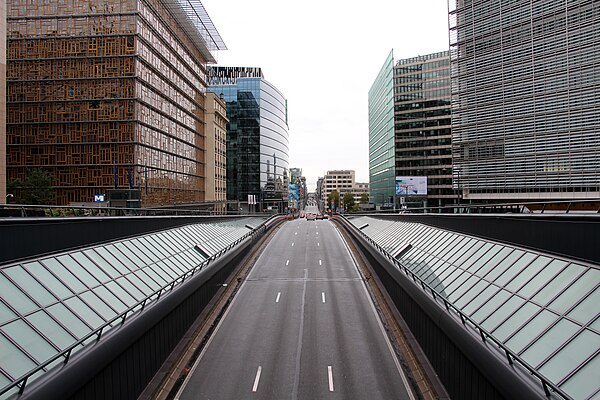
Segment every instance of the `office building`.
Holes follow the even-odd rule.
[[[54,178],[56,204],[93,201],[95,195],[117,189],[129,192],[130,198],[141,198],[141,203],[146,206],[203,201],[205,197],[205,116],[206,64],[216,62],[214,51],[226,48],[199,0],[118,0],[56,1],[8,0],[7,84],[8,95],[7,128],[8,177],[24,179],[31,168],[42,168]]]
[[[369,142],[369,167],[370,201],[379,206],[383,205],[392,206],[395,198],[395,160],[394,119],[393,62],[394,64],[393,52],[390,52],[368,93]]]
[[[417,206],[443,206],[456,203],[457,195],[452,186],[451,120],[450,95],[450,66],[449,53],[445,51],[411,58],[398,60],[394,67],[394,110],[395,144],[395,164],[396,176],[404,177],[427,176],[427,196],[406,196],[404,201]]]
[[[600,197],[600,123],[598,104],[600,96],[600,75],[598,69],[600,62],[600,9],[597,1],[587,0],[574,2],[553,0],[526,2],[491,2],[478,0],[468,2],[449,0],[450,49],[452,72],[452,122],[454,173],[454,186],[461,191],[464,199],[476,201],[489,200],[495,201],[594,198]]]
[[[289,138],[287,120],[287,100],[279,90],[265,79],[260,68],[209,66],[209,90],[225,99],[229,121],[227,133],[227,200],[247,201],[249,195],[254,195],[262,208],[283,209],[287,206],[288,198]]]
[[[206,127],[205,131],[206,135],[206,171],[205,200],[209,201],[222,202],[224,207],[226,200],[226,136],[228,120],[226,114],[226,105],[223,99],[213,93],[208,92],[206,102]]]
[[[392,51],[386,59],[369,93],[370,201],[378,207],[388,208],[399,207],[401,201],[409,203],[414,207],[442,206],[455,203],[458,196],[452,185],[452,164],[450,106],[450,73],[448,52],[441,52],[405,59],[395,60]],[[404,196],[396,194],[396,177],[427,177],[427,194]]]
[[[338,191],[341,200],[346,193],[351,193],[353,196],[356,203],[359,204],[361,195],[369,192],[369,185],[366,183],[359,183],[355,182],[355,170],[331,170],[333,171],[328,171],[324,178],[318,178],[322,180],[320,193],[322,202],[325,206],[329,207],[328,198],[332,191]],[[319,191],[319,184],[316,189]]]

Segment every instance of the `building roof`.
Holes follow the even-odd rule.
[[[160,294],[177,288],[188,281],[182,278],[207,267],[210,258],[243,238],[266,221],[265,216],[212,223],[195,224],[54,255],[32,259],[2,266],[0,270],[0,399],[4,399],[18,391],[18,387],[7,388],[34,372],[28,383],[93,343],[100,334],[105,335],[130,320],[161,299]]]
[[[224,42],[202,4],[200,0],[161,0],[174,18],[185,28],[187,33],[209,63],[216,63],[216,57],[214,52],[218,50],[226,50],[227,48]]]
[[[358,228],[407,269],[439,295],[437,301],[446,300],[468,317],[471,322],[467,326],[484,331],[508,348],[520,361],[572,398],[583,399],[596,398],[600,393],[600,322],[598,305],[600,301],[600,266],[572,260],[478,238],[416,223],[378,219],[373,217],[357,217],[349,221]]]

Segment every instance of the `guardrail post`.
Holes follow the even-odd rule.
[[[25,377],[19,386],[19,395],[22,395],[24,391],[28,378],[29,377]]]

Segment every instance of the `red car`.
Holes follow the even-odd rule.
[[[306,219],[309,220],[315,220],[316,218],[317,217],[313,214],[307,213],[306,215]]]

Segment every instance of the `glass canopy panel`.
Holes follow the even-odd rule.
[[[522,350],[532,341],[543,332],[560,317],[557,315],[547,310],[543,310],[538,314],[505,343],[514,351],[518,353]]]
[[[115,254],[120,255],[117,249],[111,245],[107,245],[107,246],[95,248],[95,251],[120,273],[121,276],[132,270],[124,263],[119,260]]]
[[[41,282],[53,293],[61,299],[69,297],[73,295],[73,292],[57,278],[46,269],[43,265],[38,262],[33,262],[31,263],[23,264],[23,267],[40,282]]]
[[[542,366],[539,371],[547,377],[553,382],[559,382],[574,370],[580,366],[584,361],[600,348],[600,335],[594,333],[586,329],[581,332],[569,343]]]
[[[94,329],[100,327],[104,322],[101,317],[88,306],[80,299],[77,297],[73,297],[66,300],[65,304],[72,310],[82,319],[89,325]]]
[[[63,350],[76,342],[76,339],[53,319],[44,311],[42,310],[30,315],[26,318],[29,323],[36,328],[56,346],[60,349]]]
[[[562,314],[566,312],[575,304],[576,304],[588,293],[600,283],[600,271],[594,269],[590,269],[570,286],[565,289],[554,301],[552,301],[548,307]]]
[[[571,311],[568,314],[568,316],[580,322],[585,325],[598,316],[598,314],[600,311],[600,287],[597,287],[596,290],[585,298],[584,300]]]
[[[70,255],[86,270],[98,281],[102,283],[109,281],[111,278],[106,273],[87,257],[81,252],[77,252]]]
[[[115,281],[106,283],[106,288],[123,302],[128,308],[133,306],[137,301],[125,290],[119,285]]]
[[[130,251],[130,252],[134,254],[142,261],[143,265],[147,265],[153,262],[156,258],[155,256],[151,256],[149,252],[144,248],[140,249],[136,244],[140,242],[133,243],[133,239],[129,241],[125,241],[121,243]]]
[[[16,320],[2,327],[1,330],[16,343],[34,358],[38,363],[42,363],[46,361],[57,353],[57,351],[53,346],[22,320]]]
[[[79,317],[74,314],[66,307],[61,303],[57,303],[47,309],[48,313],[53,316],[56,320],[61,321],[65,327],[79,339],[91,332],[91,328],[84,323]]]
[[[454,304],[461,309],[470,302],[490,285],[490,283],[484,280],[479,280],[461,296],[456,298]]]
[[[115,317],[117,313],[110,307],[99,297],[91,291],[86,291],[80,295],[81,299],[82,299],[95,311],[105,320],[107,321]]]
[[[114,252],[115,256],[118,256],[118,254],[122,254],[126,257],[123,261],[129,266],[129,268],[133,270],[141,268],[146,265],[141,259],[121,242],[117,242],[113,245],[121,253]]]
[[[0,364],[7,373],[14,379],[18,378],[30,370],[36,367],[36,363],[26,355],[17,347],[2,335],[0,333]]]
[[[19,313],[24,314],[31,312],[39,308],[36,304],[2,274],[0,274],[0,297],[8,304]]]
[[[562,389],[574,399],[585,399],[589,398],[593,395],[598,393],[600,378],[600,353],[593,358],[593,359],[588,362],[578,371],[564,383],[559,387]],[[599,398],[595,396],[594,399]]]
[[[508,290],[515,291],[519,290],[525,283],[527,283],[543,269],[544,269],[551,259],[548,257],[542,256],[538,256],[535,260],[524,268],[511,280],[505,286]]]
[[[63,264],[67,269],[81,280],[87,288],[91,288],[96,286],[101,283],[95,278],[69,255],[65,255],[57,258],[59,262]]]
[[[495,282],[501,276],[516,262],[526,253],[520,250],[513,250],[507,257],[503,259],[489,271],[490,272],[483,277],[491,282]]]
[[[142,291],[125,277],[121,277],[116,280],[116,282],[135,298],[138,302],[139,301],[143,300],[146,296]]]
[[[483,277],[507,257],[512,251],[512,248],[504,247],[490,259],[484,262],[481,268],[477,269],[475,273],[478,277]]]
[[[128,308],[125,303],[118,298],[104,286],[100,286],[92,290],[95,294],[101,299],[109,305],[113,309],[118,313],[122,313]]]
[[[558,348],[579,330],[579,326],[565,319],[561,319],[558,323],[551,328],[543,335],[538,339],[526,350],[521,354],[521,358],[535,368],[554,351]]]
[[[2,324],[16,317],[16,314],[10,310],[10,308],[5,305],[1,300],[0,303],[0,324]]]
[[[30,295],[30,297],[42,306],[47,306],[56,302],[58,300],[51,293],[38,282],[20,266],[16,266],[14,267],[6,268],[4,271],[16,284],[20,286],[22,290]]]
[[[101,248],[92,249],[84,250],[83,253],[94,262],[98,265],[113,279],[117,277],[122,275],[123,272],[118,271],[118,270],[95,251],[96,250]]]
[[[474,273],[480,269],[502,249],[502,246],[498,245],[492,245],[491,243],[487,243],[478,253],[479,255],[468,267],[467,269],[469,272]],[[485,252],[482,251],[485,250]]]
[[[547,265],[536,275],[526,284],[519,290],[519,294],[526,298],[530,298],[531,297],[542,288],[553,278],[559,274],[564,268],[567,264],[567,262],[560,260],[554,259]]]
[[[85,285],[74,275],[71,272],[55,259],[51,258],[42,260],[42,263],[47,267],[49,271],[56,276],[75,293],[81,292],[87,289]]]
[[[531,303],[526,303],[506,320],[500,325],[492,332],[494,336],[503,342],[510,336],[537,312],[541,309],[540,307]]]
[[[542,305],[548,304],[554,297],[563,292],[565,288],[569,286],[572,282],[586,270],[583,266],[575,264],[571,264],[551,281],[546,284],[532,299],[534,301]]]
[[[532,253],[526,253],[515,262],[511,265],[499,276],[493,281],[501,286],[504,286],[522,271],[525,267],[528,264],[536,258],[536,255]]]
[[[494,311],[490,314],[483,320],[481,324],[486,330],[491,331],[500,323],[525,303],[525,300],[517,296],[513,296],[506,301],[506,302],[502,304]],[[494,299],[499,296],[495,296]]]

